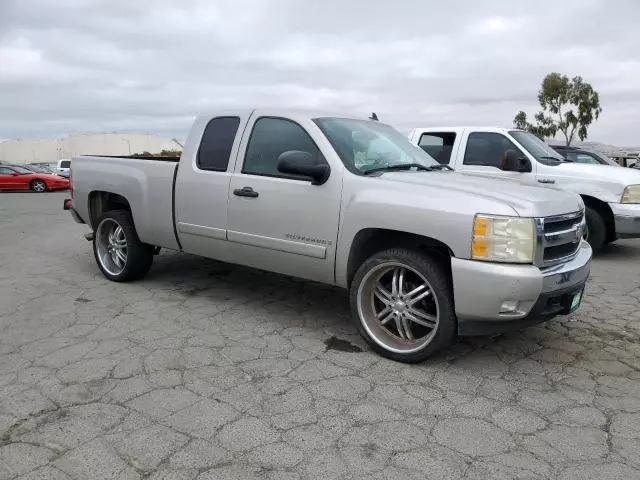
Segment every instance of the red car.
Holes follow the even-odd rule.
[[[0,165],[0,190],[31,190],[35,192],[41,192],[66,189],[70,188],[70,180],[56,175],[43,173],[37,173],[21,167],[13,166]]]

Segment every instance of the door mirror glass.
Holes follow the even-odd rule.
[[[278,158],[278,162],[277,167],[279,172],[290,175],[300,175],[311,179],[313,185],[320,185],[326,182],[329,177],[330,169],[328,165],[324,163],[319,164],[311,153],[297,150],[290,150],[282,153]]]
[[[503,158],[501,169],[505,171],[512,171],[524,173],[532,172],[532,166],[530,161],[524,156],[519,154],[517,151],[511,149],[506,151],[505,152]]]

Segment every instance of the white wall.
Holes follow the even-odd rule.
[[[85,134],[73,135],[59,139],[34,140],[30,139],[7,140],[0,143],[0,160],[6,163],[30,163],[41,162],[54,163],[63,158],[70,158],[74,156],[91,154],[102,155],[127,155],[147,151],[151,153],[158,153],[164,149],[171,150],[176,149],[181,150],[180,146],[172,140],[147,133],[105,133],[103,134]]]

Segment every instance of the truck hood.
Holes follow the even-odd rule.
[[[590,180],[607,181],[618,184],[624,187],[635,184],[640,184],[640,170],[632,168],[618,167],[605,165],[587,164],[568,162],[564,162],[549,170],[549,173],[565,177],[579,177],[586,180]]]
[[[527,185],[517,180],[505,179],[497,179],[442,170],[431,172],[390,172],[382,174],[379,178],[384,181],[398,183],[397,189],[402,189],[402,184],[408,184],[463,193],[467,194],[471,197],[476,197],[488,199],[508,205],[519,215],[525,217],[542,217],[558,215],[579,211],[583,208],[582,199],[576,194],[562,191],[547,187]]]

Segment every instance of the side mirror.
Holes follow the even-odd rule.
[[[293,150],[284,152],[278,157],[277,169],[282,173],[293,175],[299,175],[311,178],[313,185],[320,185],[326,182],[330,174],[330,166],[324,163],[318,164],[311,153],[302,151]]]
[[[504,155],[502,163],[502,170],[507,171],[514,171],[516,172],[527,173],[532,171],[532,166],[530,161],[525,157],[520,155],[514,150],[507,150]]]

